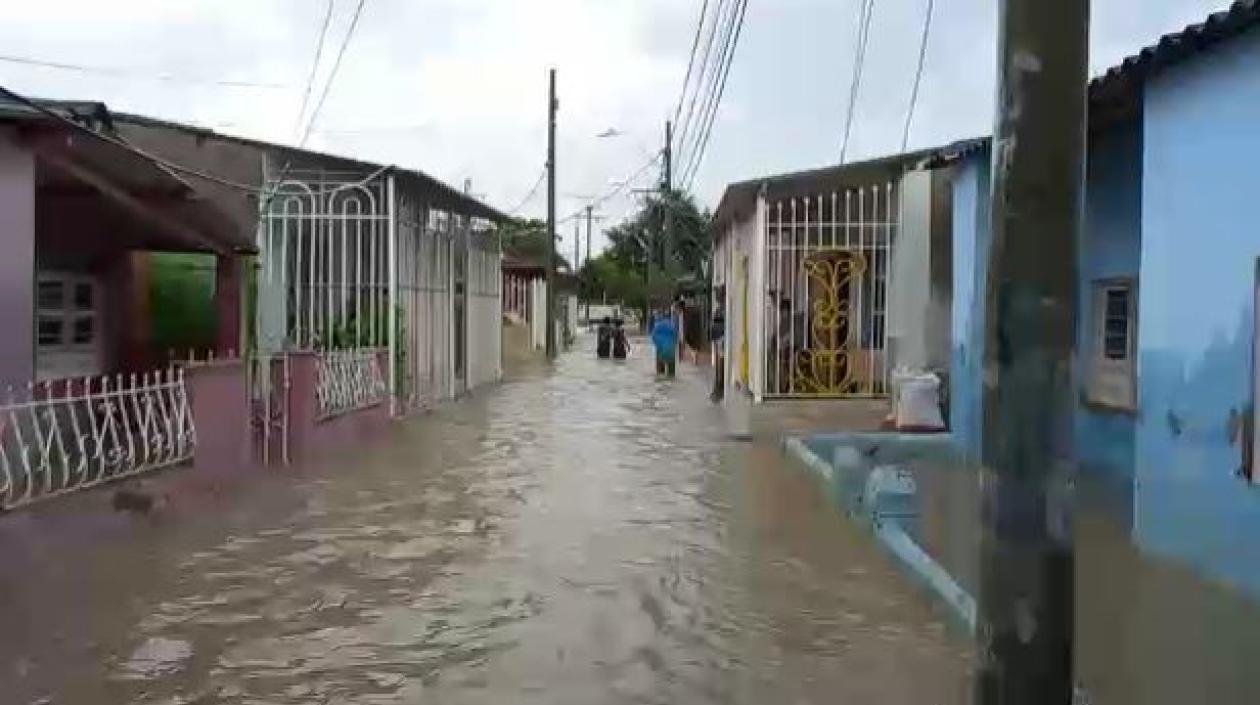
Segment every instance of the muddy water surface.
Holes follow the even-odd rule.
[[[210,509],[172,508],[164,516],[104,523],[93,539],[52,545],[47,555],[30,536],[37,517],[2,517],[0,529],[28,537],[0,577],[3,702],[108,703],[950,703],[966,701],[970,654],[864,534],[845,523],[804,474],[784,465],[768,414],[758,416],[755,443],[730,441],[728,415],[708,403],[703,380],[689,369],[674,381],[655,381],[644,358],[618,365],[571,353],[552,369],[504,384],[400,426],[381,442],[257,481]]]

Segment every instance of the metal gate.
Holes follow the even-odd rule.
[[[816,397],[866,397],[886,395],[888,387],[887,308],[891,246],[896,232],[897,195],[892,182],[811,197],[786,199],[767,204],[765,228],[766,246],[764,352],[766,398]]]
[[[400,195],[398,256],[399,260],[398,289],[400,311],[398,343],[398,396],[407,410],[429,408],[453,393],[450,369],[452,338],[450,332],[451,310],[451,261],[455,220],[446,212],[429,209],[405,191]]]
[[[258,353],[248,358],[249,411],[251,439],[259,459],[264,465],[279,464],[288,465],[290,461],[289,433],[291,374],[289,355],[285,353],[273,354]]]
[[[265,352],[283,349],[351,349],[387,346],[389,311],[389,224],[391,217],[386,178],[374,173],[286,170],[267,185],[259,237],[262,260],[259,285],[259,345]]]

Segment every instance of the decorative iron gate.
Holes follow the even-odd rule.
[[[888,394],[887,308],[891,246],[898,226],[895,188],[890,183],[811,197],[787,199],[768,204],[764,231],[766,240],[765,300],[754,305],[764,305],[765,398],[816,397],[868,397]]]
[[[452,394],[450,372],[451,270],[453,219],[444,212],[429,209],[403,192],[400,204],[398,256],[399,260],[398,288],[400,309],[398,379],[399,397],[407,409],[427,408]]]
[[[290,358],[287,353],[273,354],[254,354],[249,360],[249,405],[251,438],[263,464],[268,465],[278,462],[287,466],[290,460],[289,437],[289,421],[291,378]]]
[[[263,254],[260,281],[260,345],[263,350],[298,349],[350,349],[385,346],[388,341],[389,299],[389,237],[390,207],[385,178],[378,174],[366,175],[342,172],[286,170],[267,186],[259,238]]]
[[[49,497],[192,460],[196,442],[196,432],[182,369],[170,369],[138,375],[67,379],[29,385],[19,398],[11,392],[7,403],[0,405],[0,509],[9,509]]]

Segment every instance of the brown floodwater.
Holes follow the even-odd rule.
[[[847,523],[808,477],[781,456],[773,406],[752,416],[754,442],[731,440],[731,413],[709,403],[703,376],[688,366],[675,381],[655,381],[643,355],[622,364],[580,353],[402,424],[373,444],[251,479],[215,503],[167,507],[146,518],[111,514],[107,492],[86,493],[0,518],[0,670],[0,701],[7,703],[370,703],[955,703],[969,700],[971,651],[860,529]]]

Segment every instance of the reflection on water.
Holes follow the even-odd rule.
[[[1260,668],[1255,667],[1260,649],[1260,601],[1205,579],[1188,566],[1158,559],[1139,550],[1130,539],[1131,494],[1087,471],[1082,472],[1076,484],[1077,506],[1075,528],[1076,678],[1092,704],[1205,703],[1260,703]],[[906,525],[916,540],[968,593],[979,594],[980,489],[977,470],[950,452],[948,442],[920,438],[893,440],[883,436],[878,440],[833,442],[855,448],[873,464],[892,463],[914,474],[916,519]],[[832,441],[814,439],[816,452],[832,458]],[[857,472],[859,488],[865,476]]]
[[[971,657],[918,593],[912,591],[864,534],[847,524],[804,475],[787,467],[766,426],[751,445],[727,441],[726,414],[707,403],[705,384],[687,373],[672,382],[656,381],[642,358],[621,365],[576,354],[563,358],[554,371],[510,382],[406,424],[377,446],[330,457],[289,477],[261,478],[230,502],[202,511],[131,523],[116,535],[58,545],[56,555],[31,554],[0,576],[1,661],[0,687],[19,702],[82,703],[600,703],[609,702],[766,703],[945,703],[966,701]]]

